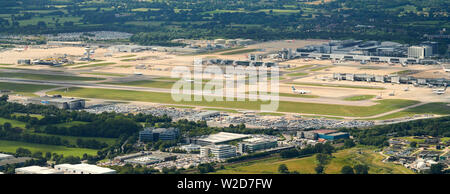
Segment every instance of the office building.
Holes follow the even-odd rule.
[[[115,170],[107,168],[101,167],[95,165],[85,164],[58,164],[60,165],[55,165],[54,168],[59,171],[63,171],[66,174],[115,174],[116,172]]]

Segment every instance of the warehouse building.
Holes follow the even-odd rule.
[[[238,152],[241,153],[251,153],[259,150],[263,150],[277,147],[278,145],[276,140],[267,139],[263,138],[251,138],[249,139],[245,139],[243,142],[239,143],[238,144]]]
[[[47,167],[35,166],[27,166],[29,167],[16,168],[15,171],[16,174],[64,174],[64,172],[56,170],[52,168]]]
[[[450,85],[450,80],[445,79],[441,78],[418,78],[410,76],[387,75],[379,75],[363,74],[341,73],[334,73],[332,78],[336,80],[359,81],[378,82],[387,83],[408,84],[412,84],[417,86],[420,85],[425,85],[423,86],[429,85],[441,87],[444,86],[444,87]]]
[[[46,96],[42,97],[32,98],[28,99],[28,103],[35,104],[48,105],[52,105],[57,107],[61,109],[69,109],[73,110],[77,109],[81,109],[85,108],[85,100],[83,99],[69,98],[63,98],[60,96]]]
[[[218,132],[220,133],[212,134],[207,136],[203,136],[196,139],[194,139],[195,144],[202,145],[211,145],[222,144],[233,141],[245,139],[250,137],[249,135],[232,133],[224,132]]]
[[[55,165],[54,168],[59,171],[63,171],[66,174],[116,174],[116,170],[111,169],[94,165],[86,164],[58,164],[60,165]]]

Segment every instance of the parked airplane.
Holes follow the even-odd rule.
[[[302,94],[312,93],[310,92],[312,91],[302,90],[303,89],[298,90],[293,86],[292,85],[292,89],[293,93]]]

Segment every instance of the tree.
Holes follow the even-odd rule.
[[[414,142],[414,141],[410,143],[410,147],[415,148],[417,147],[417,142]]]
[[[289,174],[289,172],[288,167],[284,164],[280,164],[278,168],[278,172],[282,174]]]
[[[366,165],[359,164],[354,166],[355,174],[368,174],[369,169],[370,168]]]
[[[439,163],[437,164],[432,164],[429,171],[430,174],[443,174],[444,165]]]
[[[355,174],[354,169],[350,166],[344,166],[343,168],[342,166],[341,173],[344,174]]]
[[[316,173],[319,174],[323,174],[324,172],[324,168],[325,170],[324,166],[323,166],[319,164],[315,169]]]

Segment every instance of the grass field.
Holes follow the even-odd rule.
[[[90,81],[99,80],[99,78],[87,77],[69,76],[57,75],[39,74],[21,73],[17,73],[7,72],[9,73],[4,72],[0,72],[0,77],[20,78],[26,79],[39,80],[54,80],[73,81]]]
[[[37,85],[31,84],[20,84],[12,83],[0,82],[0,88],[4,90],[10,90],[14,92],[15,93],[25,95],[33,95],[32,93],[42,90],[50,89],[58,87],[58,86]]]
[[[267,112],[260,112],[262,113],[258,113],[258,115],[265,116],[283,116],[286,114],[281,113]]]
[[[446,105],[449,103],[442,103],[438,102],[436,103],[430,103],[416,107],[402,111],[395,113],[372,119],[373,120],[384,120],[398,118],[404,117],[413,116],[417,114],[429,114],[446,115],[450,115],[450,106]]]
[[[16,149],[20,147],[25,148],[33,152],[41,151],[43,153],[48,152],[62,154],[65,156],[77,156],[82,157],[84,153],[86,153],[90,155],[97,155],[98,150],[81,148],[70,148],[63,146],[46,145],[42,144],[37,144],[21,142],[13,141],[0,140],[0,151],[4,152],[8,152],[15,153]]]
[[[357,164],[365,164],[369,166],[369,174],[410,174],[414,172],[402,166],[393,164],[385,163],[382,162],[383,156],[374,152],[374,149],[365,147],[356,148],[341,150],[336,153],[333,153],[333,157],[330,162],[325,168],[325,174],[340,174],[342,167],[346,165],[353,166]],[[309,157],[289,159],[283,159],[278,156],[254,161],[235,164],[228,166],[223,170],[215,172],[217,174],[278,174],[278,165],[284,164],[288,167],[289,171],[297,171],[302,174],[316,174],[314,169],[317,165],[315,155]]]
[[[268,102],[256,101],[235,101],[231,102],[225,101],[215,101],[209,102],[204,99],[201,101],[183,101],[177,102],[173,100],[170,93],[149,92],[145,92],[125,90],[101,89],[83,88],[72,88],[64,95],[75,97],[93,98],[113,100],[138,101],[159,103],[176,104],[217,107],[232,108],[241,109],[260,110],[262,104],[269,104]],[[369,106],[358,106],[336,105],[326,104],[308,103],[294,102],[280,101],[278,111],[281,112],[306,113],[313,114],[322,114],[336,116],[370,116],[419,103],[417,101],[393,99],[386,99],[384,100],[379,100],[377,105]],[[50,91],[49,94],[56,94],[62,92],[62,90]]]
[[[371,99],[375,97],[375,95],[361,95],[357,96],[353,96],[344,98],[344,100],[349,101],[358,101],[367,100]]]

